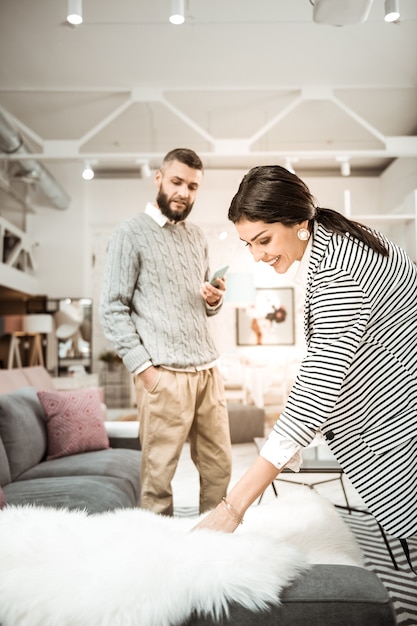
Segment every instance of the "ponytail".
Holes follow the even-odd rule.
[[[334,210],[327,208],[318,207],[316,210],[315,221],[322,225],[328,230],[339,234],[342,236],[351,235],[381,255],[387,257],[389,253],[386,245],[376,232],[361,223],[351,220]]]

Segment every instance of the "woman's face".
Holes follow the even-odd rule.
[[[270,224],[261,221],[253,222],[244,219],[235,224],[238,233],[240,238],[248,247],[256,262],[261,261],[271,266],[277,273],[282,274],[288,271],[293,262],[301,260],[308,243],[308,241],[300,240],[296,233],[302,228],[308,228],[308,221],[290,226],[286,226],[278,222]]]

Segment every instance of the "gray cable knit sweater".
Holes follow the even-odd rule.
[[[105,335],[113,344],[128,370],[133,372],[149,359],[154,366],[163,365],[170,367],[182,368],[203,365],[216,359],[218,354],[209,331],[207,317],[216,314],[222,305],[211,307],[206,304],[199,292],[201,283],[209,279],[208,245],[202,230],[194,224],[185,221],[177,224],[166,223],[162,228],[147,214],[141,213],[122,223],[115,232],[109,242],[99,312]]]

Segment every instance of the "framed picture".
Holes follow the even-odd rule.
[[[236,313],[236,322],[237,344],[241,346],[270,345],[293,345],[295,341],[294,296],[294,288],[258,288],[256,292],[256,299],[254,304],[246,308],[237,308]]]

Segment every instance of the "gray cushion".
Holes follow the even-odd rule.
[[[10,482],[11,480],[10,468],[6,452],[3,444],[0,438],[0,485],[4,485]]]
[[[15,480],[19,475],[42,460],[46,454],[47,444],[46,428],[43,410],[34,387],[29,387],[17,390],[9,394],[0,395],[0,436],[7,454],[10,468],[11,479]]]
[[[70,476],[72,477],[43,478],[31,480],[18,481],[2,487],[8,504],[15,505],[30,504],[36,506],[46,506],[56,508],[62,508],[86,510],[90,514],[103,512],[121,508],[128,508],[138,505],[137,497],[130,481],[119,478],[94,476]]]
[[[130,483],[135,502],[140,498],[140,463],[141,453],[134,450],[119,450],[106,449],[106,450],[87,452],[43,462],[20,475],[18,482],[35,479],[59,477],[92,476],[120,478]]]
[[[281,595],[281,606],[258,612],[252,612],[237,604],[230,605],[229,617],[216,622],[208,618],[194,616],[185,622],[183,626],[222,626],[239,624],[239,626],[314,626],[374,626],[395,626],[396,621],[392,605],[387,591],[374,573],[359,567],[343,565],[315,565],[286,588]]]

